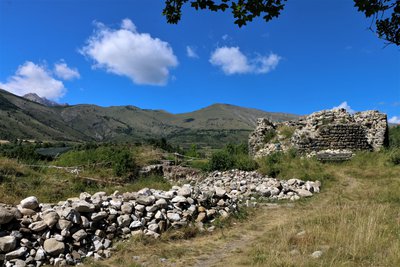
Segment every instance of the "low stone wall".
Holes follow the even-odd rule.
[[[134,235],[148,235],[156,238],[165,230],[172,227],[180,227],[195,223],[199,228],[203,228],[203,223],[211,222],[219,216],[226,217],[237,211],[239,205],[255,201],[254,195],[262,198],[296,200],[302,197],[309,197],[320,191],[320,183],[293,179],[285,181],[266,177],[256,172],[232,171],[224,172],[212,172],[207,178],[192,185],[174,186],[168,191],[164,191],[145,188],[137,192],[123,194],[116,192],[110,196],[101,191],[92,195],[82,192],[78,198],[74,198],[54,204],[39,203],[35,196],[24,199],[18,206],[0,205],[0,265],[5,266],[40,266],[44,264],[50,264],[58,266],[73,265],[80,263],[83,258],[90,257],[97,259],[109,257],[112,251],[112,241],[117,238],[128,238]]]
[[[355,151],[360,150],[379,150],[384,146],[388,144],[388,128],[386,115],[377,111],[368,111],[351,114],[347,113],[345,109],[335,109],[316,112],[297,121],[284,122],[275,124],[264,118],[259,120],[256,128],[254,132],[250,134],[249,141],[249,148],[250,154],[256,157],[261,157],[277,151],[285,151],[291,148],[295,148],[302,153],[313,153],[326,150],[339,150],[343,149]],[[293,134],[288,137],[288,132]],[[273,138],[265,138],[269,136],[273,136]]]

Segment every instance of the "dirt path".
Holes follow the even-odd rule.
[[[270,206],[266,205],[259,208],[256,212],[254,219],[246,220],[245,225],[235,226],[228,234],[232,234],[232,230],[242,232],[238,235],[234,235],[226,242],[221,244],[213,249],[213,252],[199,256],[193,267],[217,266],[223,265],[228,266],[223,263],[230,263],[230,257],[234,254],[240,253],[242,251],[252,244],[256,239],[265,233],[272,230],[276,227],[286,223],[295,216],[301,215],[293,209],[294,205],[290,204],[282,204],[280,205],[276,205]],[[214,242],[211,239],[210,242]]]
[[[279,226],[283,226],[291,220],[295,220],[301,217],[307,217],[308,214],[314,213],[325,206],[328,205],[337,192],[325,192],[314,196],[312,200],[305,205],[297,205],[297,203],[289,204],[281,204],[274,207],[268,206],[264,206],[259,209],[254,217],[246,221],[242,227],[234,227],[235,230],[242,231],[240,235],[232,237],[229,241],[216,246],[211,253],[200,255],[195,262],[194,267],[217,266],[237,266],[242,264],[233,262],[232,258],[243,252],[253,244],[262,236]],[[340,179],[340,186],[336,188],[341,190],[341,195],[349,195],[360,183],[352,177],[348,176],[343,173],[336,173]],[[209,240],[209,243],[213,243],[213,240]]]
[[[263,204],[252,212],[247,219],[241,222],[235,221],[233,226],[215,229],[214,233],[201,235],[189,239],[154,241],[125,244],[117,259],[112,258],[106,261],[104,266],[155,266],[176,267],[190,266],[197,267],[220,266],[249,266],[249,257],[258,245],[268,241],[268,236],[273,236],[274,231],[285,231],[288,227],[293,226],[293,222],[299,222],[303,219],[313,217],[319,214],[323,214],[330,205],[340,197],[351,198],[358,187],[363,186],[360,181],[348,176],[343,172],[339,171],[336,175],[338,179],[334,181],[335,185],[323,188],[321,194],[316,194],[310,199],[287,203],[271,204]],[[132,265],[132,258],[137,258]]]

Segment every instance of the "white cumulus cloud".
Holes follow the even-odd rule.
[[[26,61],[24,64],[19,66],[17,70],[13,76],[9,77],[5,83],[0,82],[0,88],[4,89],[12,93],[17,95],[22,96],[28,93],[35,93],[41,97],[44,97],[50,99],[57,100],[63,96],[67,91],[62,81],[58,80],[53,77],[51,72],[44,66],[36,64],[30,61]]]
[[[281,59],[281,57],[276,54],[271,53],[270,55],[266,56],[257,56],[259,57],[255,58],[256,66],[253,68],[256,73],[261,73],[261,74],[270,72],[271,71],[275,69],[279,63]]]
[[[195,49],[189,46],[186,46],[186,53],[189,58],[199,58],[198,54],[196,53]]]
[[[96,24],[97,28],[93,35],[89,37],[85,45],[80,52],[89,58],[93,59],[95,63],[92,67],[105,69],[108,72],[129,77],[135,84],[160,85],[166,85],[169,75],[169,68],[178,66],[178,61],[171,47],[168,43],[157,38],[153,38],[149,33],[139,33],[132,21],[128,19],[124,19],[121,24],[121,29],[111,29],[100,23]]]
[[[68,67],[66,63],[62,61],[63,62],[61,62],[54,64],[54,72],[56,76],[64,80],[71,80],[76,78],[80,78],[80,75],[77,69]]]
[[[228,75],[237,74],[253,73],[260,74],[264,74],[269,72],[275,69],[279,63],[282,58],[276,54],[272,53],[266,56],[261,56],[259,55],[253,58],[249,58],[241,52],[239,47],[228,47],[224,46],[219,48],[212,52],[209,62],[213,65],[220,67],[224,73]]]
[[[344,108],[347,112],[351,113],[355,113],[355,109],[354,111],[347,102],[348,101],[345,101],[343,102],[339,105],[332,108],[333,110],[335,109],[339,109]]]
[[[388,121],[389,123],[400,124],[400,117],[396,116],[391,117]]]

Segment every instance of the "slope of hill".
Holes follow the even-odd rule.
[[[47,107],[37,103],[14,95],[0,89],[0,139],[12,140],[17,138],[24,139],[29,139],[47,141],[55,140],[60,141],[75,141],[79,140],[84,141],[88,141],[92,138],[70,127],[64,123],[60,115],[59,109]]]
[[[178,114],[173,114],[159,110],[147,110],[132,106],[121,106],[103,107],[87,104],[68,106],[47,106],[12,94],[0,89],[0,139],[11,140],[15,138],[52,141],[140,141],[145,139],[166,137],[170,142],[185,145],[196,143],[202,145],[221,146],[228,142],[246,142],[249,132],[255,128],[256,119],[260,117],[268,117],[274,120],[279,121],[298,118],[297,115],[281,113],[272,113],[254,109],[224,104],[215,104],[193,112]]]

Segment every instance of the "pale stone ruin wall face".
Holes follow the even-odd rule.
[[[256,128],[249,138],[249,150],[251,154],[256,157],[264,156],[272,153],[276,151],[284,151],[294,147],[299,151],[305,153],[317,152],[329,149],[336,150],[343,149],[355,151],[360,150],[372,150],[377,151],[388,144],[388,134],[387,115],[376,111],[370,111],[360,112],[353,115],[348,113],[343,109],[327,110],[316,112],[297,121],[293,121],[274,124],[266,119],[260,119]],[[293,133],[289,140],[283,140],[281,131],[282,127],[293,129]],[[276,138],[265,141],[265,134],[269,131],[275,131]]]
[[[276,130],[276,126],[266,118],[259,118],[257,121],[257,126],[255,130],[255,131],[250,134],[249,143],[249,152],[251,155],[255,155],[258,151],[264,147],[265,143],[264,139],[265,139],[266,134],[271,131],[275,131]]]
[[[383,113],[376,111],[367,111],[363,112],[357,113],[354,116],[354,120],[358,123],[362,125],[366,130],[366,135],[368,142],[372,147],[375,151],[379,151],[383,147],[388,145],[388,132],[387,115]]]

